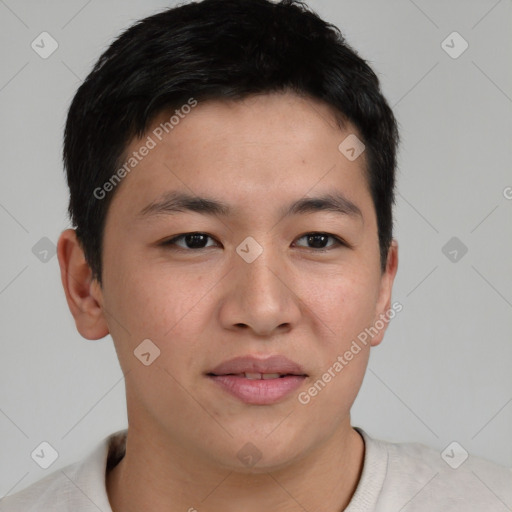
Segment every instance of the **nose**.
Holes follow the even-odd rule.
[[[237,254],[234,255],[234,267],[227,277],[228,283],[221,305],[220,319],[224,328],[230,330],[250,330],[256,336],[270,336],[275,332],[286,332],[296,325],[300,318],[301,310],[297,284],[294,279],[292,271],[270,242],[263,246],[263,252],[250,264]]]

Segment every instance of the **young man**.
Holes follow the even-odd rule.
[[[436,450],[417,443],[395,444],[371,438],[363,429],[351,426],[350,410],[362,383],[371,347],[380,344],[388,322],[402,306],[390,300],[398,263],[397,244],[392,235],[397,132],[396,122],[371,69],[344,41],[340,33],[299,3],[262,0],[206,0],[165,11],[133,25],[104,53],[75,96],[66,123],[64,157],[70,191],[70,214],[76,228],[63,231],[57,247],[63,285],[79,333],[89,340],[111,335],[125,376],[129,429],[112,434],[86,459],[58,471],[0,503],[1,511],[143,511],[321,511],[504,511],[512,508],[512,471],[472,456],[448,465]]]

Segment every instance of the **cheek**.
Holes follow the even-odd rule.
[[[187,380],[190,374],[195,374],[200,371],[200,359],[196,356],[204,350],[200,345],[202,326],[200,322],[205,315],[202,305],[201,280],[173,272],[166,276],[160,267],[158,272],[148,267],[125,267],[120,260],[117,270],[110,275],[110,292],[105,305],[117,317],[109,322],[117,353],[124,373],[131,372],[127,381],[127,393],[132,396],[137,407],[144,403],[158,417],[164,418],[176,409],[189,411],[190,415],[199,413],[194,409],[190,410],[196,382]],[[153,343],[144,351],[159,355],[146,367],[134,354],[143,341],[148,339]],[[166,391],[154,394],[157,389]]]
[[[347,268],[332,274],[328,277],[324,276],[319,277],[316,281],[309,279],[307,292],[308,302],[311,309],[315,314],[326,335],[325,339],[330,340],[331,352],[341,350],[372,322],[375,311],[375,307],[378,294],[378,285],[371,272],[364,269]]]
[[[142,257],[130,256],[122,256],[116,262],[109,274],[109,286],[112,291],[110,304],[106,303],[107,308],[115,309],[123,319],[130,331],[146,337],[160,337],[164,334],[186,324],[187,315],[191,312],[204,294],[202,278],[197,276],[197,272],[191,271],[178,270],[163,264],[151,264]]]
[[[369,277],[370,273],[358,273],[354,270],[350,274],[350,278],[337,275],[328,280],[322,279],[323,289],[311,288],[309,304],[318,321],[319,330],[316,339],[321,357],[307,388],[298,396],[299,405],[307,410],[309,415],[321,417],[325,428],[334,429],[340,420],[345,416],[352,406],[361,386],[367,367],[371,344],[364,339],[364,329],[371,324],[375,309],[375,282]]]
[[[121,259],[115,270],[110,273],[108,286],[109,292],[105,301],[105,309],[111,312],[111,320],[109,324],[112,336],[121,352],[127,365],[131,366],[135,348],[145,339],[149,339],[161,350],[157,364],[164,367],[177,376],[198,365],[197,352],[204,350],[199,345],[204,338],[205,322],[212,316],[211,304],[208,300],[209,291],[214,289],[215,280],[213,271],[209,276],[197,275],[197,270],[179,271],[162,265],[144,266],[142,262],[131,262]]]

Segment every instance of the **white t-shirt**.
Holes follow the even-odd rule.
[[[506,468],[481,458],[469,456],[465,461],[461,449],[455,445],[444,451],[444,458],[434,449],[419,443],[393,443],[371,438],[362,428],[354,427],[363,437],[365,444],[365,453],[362,475],[352,499],[344,512],[510,512],[512,508],[512,468]],[[60,469],[20,491],[0,500],[0,512],[112,512],[106,491],[105,480],[107,465],[112,468],[123,456],[126,430],[120,430],[106,438],[83,460]]]

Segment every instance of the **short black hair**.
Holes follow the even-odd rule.
[[[193,97],[195,101],[243,99],[251,95],[291,91],[299,95],[323,101],[332,109],[341,127],[347,119],[357,128],[365,146],[366,176],[376,212],[380,251],[381,270],[385,271],[388,251],[392,240],[396,155],[399,138],[397,123],[391,109],[381,92],[378,78],[368,64],[348,45],[339,29],[323,20],[303,2],[298,0],[203,0],[173,7],[138,21],[122,33],[102,54],[72,100],[65,125],[63,159],[70,191],[69,213],[94,278],[101,284],[103,234],[108,207],[117,188],[99,199],[94,191],[106,183],[123,164],[126,148],[135,136],[142,137],[156,116],[168,108],[179,108]]]

